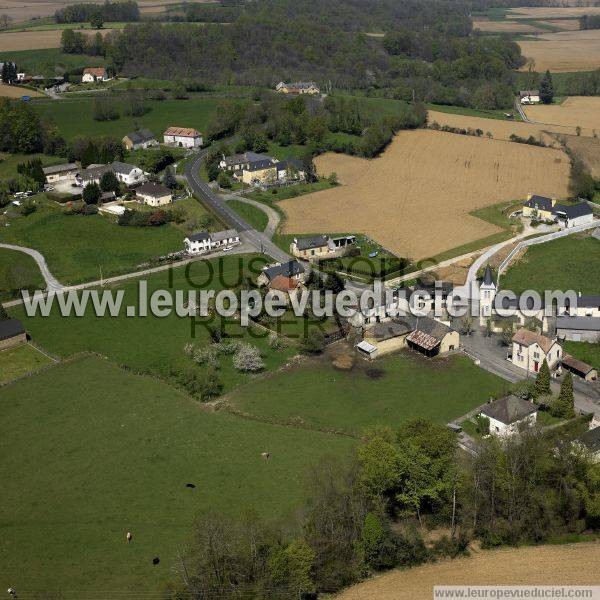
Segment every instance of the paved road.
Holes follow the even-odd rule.
[[[18,251],[25,253],[32,257],[36,262],[45,281],[48,291],[51,292],[59,291],[63,289],[63,285],[53,276],[48,267],[44,256],[36,250],[30,248],[8,244],[0,243],[0,248]]]
[[[482,368],[500,377],[513,383],[523,379],[527,376],[526,372],[513,364],[506,359],[507,348],[500,345],[498,336],[485,337],[482,330],[477,329],[471,336],[461,336],[461,343],[468,355],[479,360]],[[573,378],[575,405],[578,410],[589,412],[600,412],[600,386],[596,383],[589,383],[577,378]],[[553,379],[551,385],[555,394],[559,393],[560,383]]]
[[[201,162],[208,151],[202,150],[184,166],[184,174],[192,191],[205,203],[227,224],[238,231],[242,240],[252,245],[258,252],[266,254],[280,262],[288,262],[292,257],[279,248],[264,234],[255,230],[231,208],[227,206],[226,202],[213,192],[206,182],[202,180],[199,174]]]

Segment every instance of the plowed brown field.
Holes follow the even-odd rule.
[[[60,45],[62,30],[44,30],[42,31],[29,31],[0,33],[0,52],[15,51],[34,49],[58,48]],[[80,30],[87,35],[95,35],[96,30]],[[101,32],[104,35],[113,30],[109,29],[102,29]]]
[[[600,561],[600,541],[565,545],[528,547],[476,552],[470,557],[439,562],[401,571],[395,570],[352,587],[337,596],[337,600],[432,600],[434,585],[598,585],[597,567]]]
[[[518,41],[522,54],[527,58],[534,61],[535,69],[539,72],[549,71],[556,72],[589,71],[597,69],[600,64],[600,29],[595,30],[571,31],[543,34],[539,35],[535,40],[524,40]],[[525,70],[529,69],[529,64],[525,64],[520,70]]]
[[[364,233],[399,255],[417,259],[433,256],[500,231],[496,227],[468,214],[475,209],[505,201],[523,198],[530,192],[556,197],[566,197],[570,160],[559,150],[428,130],[401,131],[380,158],[369,160],[330,153],[318,157],[315,162],[319,173],[328,175],[334,171],[343,185],[278,203],[287,215],[284,231],[288,233],[349,232]]]
[[[473,19],[473,28],[480,31],[491,33],[537,33],[545,31],[545,30],[530,24],[531,23],[506,20],[502,21],[494,21],[483,19]]]
[[[545,124],[549,124],[552,130],[561,133],[574,133],[577,126],[582,128],[581,135],[592,137],[595,131],[600,136],[600,97],[578,97],[568,97],[562,104],[544,105],[536,105],[523,107],[528,118],[536,122],[538,127],[546,129]]]

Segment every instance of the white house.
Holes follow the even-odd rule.
[[[585,295],[580,292],[578,294],[576,306],[571,303],[567,303],[558,307],[558,314],[561,316],[568,316],[589,317],[600,318],[600,295]]]
[[[291,158],[289,158],[276,163],[277,175],[278,182],[289,183],[297,181],[305,181],[305,168],[303,162],[299,160]]]
[[[64,181],[74,181],[79,168],[77,164],[73,163],[66,163],[63,164],[46,167],[42,169],[46,178],[46,183],[54,183]]]
[[[533,427],[537,421],[537,406],[512,394],[491,402],[485,405],[481,410],[480,415],[489,419],[489,430],[490,434],[503,438],[513,435],[527,428]]]
[[[124,183],[129,186],[137,184],[146,180],[144,173],[140,168],[133,165],[117,161],[114,161],[111,166],[112,169],[119,181]]]
[[[151,182],[148,182],[143,184],[135,190],[136,192],[136,198],[142,203],[151,206],[160,206],[168,204],[172,202],[172,191],[168,188],[160,184]]]
[[[82,82],[85,83],[91,83],[99,81],[105,81],[109,80],[106,69],[103,67],[87,67],[83,69]]]
[[[237,154],[225,157],[225,155],[219,163],[219,167],[225,170],[234,172],[238,171],[242,171],[249,168],[256,163],[263,163],[267,161],[271,163],[277,163],[276,159],[264,154],[249,151],[244,153]]]
[[[200,232],[192,234],[184,239],[185,250],[189,254],[200,254],[221,248],[241,244],[239,234],[235,229],[230,229],[214,233]]]
[[[560,227],[564,229],[571,228],[591,223],[594,221],[594,215],[590,206],[585,202],[581,202],[571,205],[566,205],[558,204],[554,206],[553,212]]]
[[[539,90],[524,90],[519,92],[520,102],[522,105],[536,104],[540,103],[540,99]]]
[[[164,143],[181,147],[192,148],[201,147],[203,144],[203,139],[200,132],[193,128],[188,128],[172,126],[166,129],[163,135],[164,139]]]
[[[519,329],[512,338],[512,352],[511,363],[532,373],[537,373],[541,367],[545,359],[551,371],[560,367],[560,363],[562,358],[563,350],[556,338],[552,339],[540,334],[524,329]]]

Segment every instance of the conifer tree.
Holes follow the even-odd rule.
[[[542,396],[546,396],[551,394],[550,382],[550,371],[546,360],[545,358],[536,378],[534,390],[535,396],[537,398]]]

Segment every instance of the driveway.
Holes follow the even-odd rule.
[[[62,290],[64,286],[53,276],[48,267],[44,256],[36,250],[30,248],[8,244],[0,243],[0,248],[18,251],[29,255],[35,260],[45,281],[48,292],[56,292]]]

